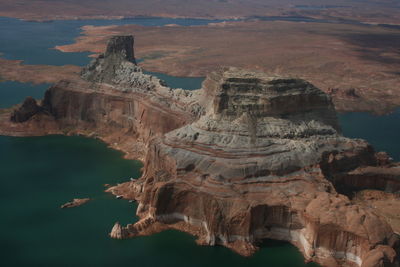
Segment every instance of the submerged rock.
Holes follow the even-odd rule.
[[[64,203],[66,204],[61,205],[61,208],[72,208],[80,206],[84,204],[85,204],[90,201],[90,198],[83,198],[81,199],[74,199],[70,202]]]

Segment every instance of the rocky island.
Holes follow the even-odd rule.
[[[400,164],[393,162],[386,153],[377,152],[364,140],[344,138],[341,134],[334,107],[329,96],[305,80],[256,72],[235,68],[221,68],[208,75],[201,90],[191,91],[169,89],[164,82],[153,76],[145,74],[135,62],[132,36],[115,36],[109,41],[106,51],[84,68],[79,79],[61,81],[49,88],[40,104],[30,98],[13,110],[5,110],[0,113],[0,134],[19,136],[55,134],[82,134],[102,139],[113,147],[125,152],[126,156],[144,160],[143,177],[106,189],[111,193],[139,203],[136,213],[141,218],[137,223],[124,226],[116,222],[109,236],[115,238],[126,238],[151,234],[171,228],[187,232],[198,237],[198,243],[204,245],[223,245],[245,256],[251,256],[257,249],[257,245],[264,239],[286,240],[299,248],[307,261],[314,261],[326,266],[398,266],[399,241],[391,223],[366,204],[369,198],[353,201],[352,194],[367,189],[381,190],[393,195],[400,190]]]
[[[60,208],[64,209],[65,208],[72,208],[80,206],[85,204],[90,201],[90,198],[76,198],[74,199],[70,202],[68,202],[60,206]]]

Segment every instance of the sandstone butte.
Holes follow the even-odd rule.
[[[377,153],[366,141],[342,137],[331,98],[307,81],[232,68],[222,68],[207,77],[201,89],[196,91],[172,90],[156,77],[144,74],[135,63],[132,36],[114,36],[109,42],[106,51],[84,68],[79,79],[61,81],[49,88],[41,102],[28,98],[22,105],[0,112],[0,134],[18,136],[54,134],[80,134],[100,138],[116,148],[124,151],[129,158],[137,158],[144,161],[143,175],[140,179],[109,187],[108,191],[124,198],[138,201],[137,215],[141,218],[138,222],[124,226],[116,222],[109,236],[115,238],[127,238],[154,233],[171,228],[187,232],[198,237],[198,243],[204,245],[223,245],[246,257],[256,252],[258,243],[266,238],[289,241],[302,252],[306,261],[315,261],[324,266],[398,266],[398,237],[388,222],[366,205],[357,204],[349,198],[353,193],[366,189],[382,190],[388,194],[400,191],[400,165],[394,162],[383,152]]]

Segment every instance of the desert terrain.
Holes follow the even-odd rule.
[[[139,16],[183,17],[198,18],[239,18],[255,16],[308,16],[316,18],[347,19],[373,23],[384,23],[399,24],[399,1],[391,0],[380,1],[376,0],[360,1],[349,1],[339,0],[334,2],[326,0],[302,0],[298,1],[290,0],[272,0],[268,1],[258,0],[249,0],[245,1],[235,0],[206,0],[202,1],[188,0],[173,0],[168,2],[157,0],[140,1],[136,0],[125,0],[107,1],[87,0],[83,1],[73,0],[54,0],[50,1],[42,0],[0,0],[0,16],[5,16],[38,21],[68,19],[79,19],[98,18],[102,19],[123,18]]]
[[[174,25],[159,27],[147,27],[134,25],[97,27],[91,26],[83,26],[83,35],[78,38],[75,44],[56,47],[61,51],[70,52],[90,51],[97,54],[103,51],[107,40],[111,35],[131,34],[135,36],[136,56],[142,60],[140,66],[149,71],[165,73],[175,76],[187,76],[191,77],[204,76],[221,65],[242,67],[280,75],[299,77],[310,81],[318,87],[332,95],[337,109],[341,111],[371,111],[378,114],[387,113],[400,104],[400,75],[398,71],[400,64],[399,46],[400,42],[400,30],[386,27],[323,23],[309,23],[278,21],[263,21],[258,20],[245,22],[227,22],[198,26],[185,27]]]
[[[25,83],[39,84],[46,83],[54,83],[60,80],[65,79],[72,78],[77,75],[80,71],[80,67],[72,65],[59,66],[41,65],[26,65],[20,60],[8,60],[0,57],[0,77],[2,80],[13,81],[17,81]]]

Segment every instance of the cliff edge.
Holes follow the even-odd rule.
[[[395,262],[395,252],[393,248],[397,239],[389,224],[370,210],[354,204],[344,195],[339,194],[335,188],[335,177],[341,177],[362,166],[378,166],[378,160],[371,146],[363,140],[356,140],[342,137],[331,98],[305,80],[271,76],[234,68],[224,68],[209,75],[203,85],[204,95],[199,101],[205,108],[205,114],[192,123],[152,140],[145,162],[144,174],[140,179],[110,189],[113,193],[123,194],[140,202],[137,213],[142,219],[138,223],[124,227],[126,237],[152,233],[170,227],[190,232],[198,236],[198,243],[210,245],[220,244],[229,247],[243,255],[252,255],[257,249],[257,244],[267,238],[289,241],[300,249],[307,260],[315,261],[327,266],[347,265],[366,266],[378,266],[384,262]],[[398,184],[389,187],[395,191],[400,189]],[[386,178],[381,176],[380,180],[383,184]]]
[[[110,192],[138,202],[137,215],[141,218],[138,222],[124,226],[116,223],[109,235],[118,239],[150,234],[171,228],[182,230],[197,236],[199,245],[224,245],[245,256],[251,256],[257,249],[257,244],[267,238],[289,241],[298,247],[307,261],[315,261],[325,266],[398,266],[397,256],[398,238],[388,223],[367,206],[355,204],[349,197],[352,193],[368,188],[394,193],[400,190],[400,167],[384,153],[375,153],[372,147],[363,140],[342,137],[331,98],[313,85],[304,80],[277,76],[235,68],[222,68],[208,75],[201,89],[196,91],[172,90],[156,77],[145,74],[135,62],[133,50],[133,37],[119,36],[110,40],[106,52],[82,70],[82,80],[62,81],[50,88],[41,104],[29,100],[10,114],[0,113],[0,133],[12,135],[36,135],[52,133],[74,134],[78,133],[101,138],[116,148],[144,161],[143,175],[140,179],[109,188]]]

